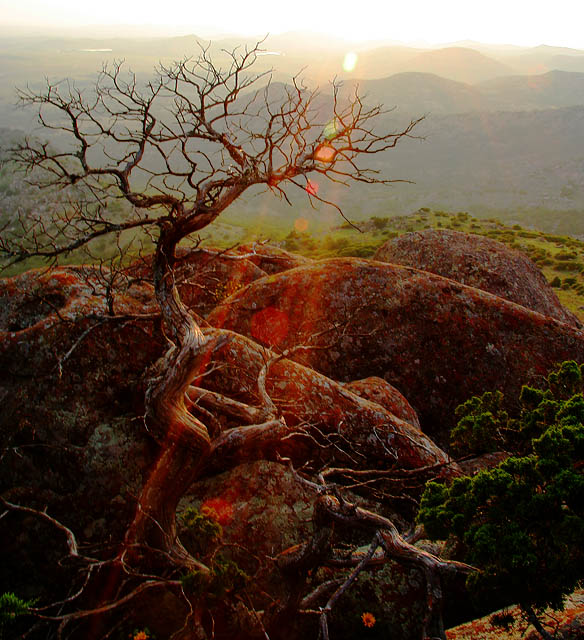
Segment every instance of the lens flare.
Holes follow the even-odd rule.
[[[315,160],[322,163],[329,163],[333,162],[336,154],[336,150],[328,144],[320,144],[316,149],[314,155]]]
[[[356,66],[358,58],[357,54],[354,52],[348,52],[345,56],[343,62],[343,71],[350,72],[354,70]]]
[[[294,225],[295,230],[299,232],[304,232],[308,229],[309,223],[307,219],[302,217],[300,217],[295,220]]]
[[[234,512],[232,504],[227,500],[220,497],[210,498],[203,502],[201,506],[201,512],[205,512],[210,513],[218,523],[224,526],[230,524],[233,518]]]
[[[311,180],[309,180],[306,186],[306,190],[310,196],[316,196],[319,190],[319,186],[318,183]]]
[[[337,137],[339,133],[339,125],[336,118],[327,123],[323,131],[323,137],[327,140],[331,140]]]

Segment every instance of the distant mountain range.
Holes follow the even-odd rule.
[[[435,74],[450,79],[462,82],[471,83],[479,82],[502,76],[513,74],[513,69],[507,65],[472,49],[459,47],[449,47],[442,49],[421,53],[408,61],[404,65],[404,71],[415,71]]]
[[[332,77],[343,83],[343,91],[358,90],[371,103],[382,103],[389,108],[396,107],[385,124],[397,129],[412,117],[428,116],[417,131],[425,140],[406,140],[384,158],[372,157],[378,169],[393,177],[414,180],[415,185],[400,185],[389,191],[354,187],[331,195],[342,197],[350,215],[369,217],[416,206],[499,209],[542,207],[554,210],[584,208],[584,51],[545,46],[530,48],[463,42],[440,48],[414,48],[393,43],[357,50],[357,63],[353,71],[343,71],[342,64],[348,45],[341,40],[329,41],[313,34],[286,34],[266,39],[253,70],[259,72],[273,69],[274,91],[278,82],[287,82],[300,72],[310,86],[320,85],[325,99]],[[0,127],[30,131],[35,114],[15,110],[15,86],[41,87],[45,76],[55,82],[71,76],[81,90],[91,86],[103,62],[125,59],[140,80],[149,78],[155,65],[199,54],[199,41],[219,67],[230,62],[225,52],[246,44],[233,39],[223,39],[212,43],[192,35],[160,38],[96,38],[4,37],[0,39]],[[248,215],[255,209],[276,211],[283,216],[291,216],[290,209],[271,199],[269,204],[254,198],[238,207]],[[294,211],[307,206],[305,199],[296,199]]]

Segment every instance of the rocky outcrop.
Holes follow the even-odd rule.
[[[444,452],[412,424],[395,415],[376,402],[356,395],[341,384],[310,368],[289,359],[278,358],[257,343],[238,334],[222,330],[207,329],[204,334],[217,345],[210,350],[198,370],[193,372],[193,384],[255,406],[260,403],[258,388],[259,375],[267,359],[274,357],[267,376],[266,390],[286,422],[288,431],[282,433],[283,439],[254,441],[253,452],[240,447],[232,449],[227,447],[218,453],[219,465],[240,463],[252,455],[274,459],[277,454],[290,457],[299,465],[311,460],[324,460],[367,467],[387,467],[395,463],[408,468],[444,463],[449,459]],[[202,396],[199,402],[204,406],[206,399]],[[233,426],[227,421],[222,428]]]
[[[223,251],[215,249],[198,249],[184,249],[179,252],[178,262],[175,271],[177,285],[182,301],[200,316],[205,317],[218,304],[242,287],[268,273],[247,257],[250,253],[240,253],[233,251]],[[125,276],[131,281],[151,283],[152,256],[146,256],[128,267],[125,271]]]
[[[2,306],[0,342],[2,409],[0,424],[4,454],[0,471],[0,492],[6,500],[47,511],[73,530],[81,543],[109,554],[119,546],[136,507],[136,499],[160,450],[143,423],[145,378],[165,347],[150,284],[130,277],[108,303],[108,275],[104,269],[65,268],[49,271],[33,271],[0,282]],[[204,472],[210,477],[195,484],[190,499],[215,511],[230,541],[251,541],[258,559],[249,570],[309,535],[315,493],[295,485],[290,471],[273,461],[284,455],[299,465],[308,462],[318,467],[325,462],[386,469],[394,465],[409,469],[448,462],[448,456],[415,426],[415,416],[404,399],[383,380],[356,381],[354,390],[294,361],[280,357],[253,340],[222,329],[207,328],[204,333],[212,345],[193,373],[193,386],[257,406],[261,405],[258,384],[261,370],[269,362],[266,390],[286,423],[273,439],[251,438],[249,447],[240,447],[240,438],[217,449]],[[10,514],[0,521],[0,535],[9,542],[2,554],[0,577],[24,596],[42,594],[48,599],[67,596],[51,585],[56,581],[68,588],[75,576],[56,578],[55,569],[63,551],[62,535],[49,527],[37,527],[33,518],[17,541],[12,532],[21,529],[22,516]],[[146,596],[131,614],[163,635],[165,630],[180,628],[188,612],[177,598],[166,597],[163,603]],[[211,428],[247,428],[238,417],[208,410],[201,416]],[[258,584],[283,587],[283,579],[273,566]],[[205,409],[204,398],[197,399]]]
[[[268,274],[278,273],[287,270],[300,266],[305,266],[314,262],[311,259],[292,253],[278,247],[267,244],[254,242],[249,244],[241,245],[234,249],[235,254],[244,255],[251,262]]]
[[[411,424],[416,428],[420,430],[420,424],[418,416],[407,400],[398,390],[383,379],[376,376],[373,376],[365,379],[349,382],[344,384],[345,387],[357,395],[364,398],[372,401],[382,406],[394,415]]]
[[[430,229],[406,234],[389,240],[377,250],[374,256],[375,260],[412,267],[450,278],[460,283],[486,291],[558,320],[580,327],[581,323],[576,317],[562,306],[555,293],[539,269],[526,255],[490,238],[451,230],[440,230]]]
[[[109,315],[102,269],[63,268],[51,271],[32,271],[0,282],[0,383],[2,390],[1,439],[6,451],[0,473],[0,481],[5,497],[42,507],[50,503],[54,515],[96,537],[112,513],[120,534],[133,508],[138,486],[155,450],[141,419],[146,371],[164,351],[163,338],[158,328],[159,319],[149,285],[135,280],[114,294],[114,315]],[[241,461],[238,456],[289,455],[299,462],[320,457],[348,461],[354,447],[359,449],[358,460],[367,466],[392,465],[397,457],[402,465],[413,467],[444,460],[444,453],[417,429],[413,414],[405,409],[405,400],[385,400],[378,395],[385,383],[375,385],[378,391],[368,395],[357,382],[360,397],[327,377],[285,358],[270,366],[266,388],[294,434],[278,447],[272,442],[259,444],[256,453],[223,450],[221,464],[234,465]],[[239,335],[209,329],[208,335],[216,334],[219,346],[206,363],[210,370],[201,372],[201,387],[258,405],[257,379],[268,355],[264,348]],[[238,424],[223,418],[225,427]]]
[[[182,256],[183,294],[199,315],[208,314],[207,347],[196,359],[186,403],[211,432],[211,450],[206,466],[181,503],[211,509],[223,527],[225,546],[255,579],[257,609],[275,607],[287,581],[276,559],[311,536],[318,482],[301,484],[282,458],[312,474],[327,464],[382,474],[399,470],[410,486],[411,470],[444,465],[445,476],[460,473],[434,439],[445,441],[454,406],[474,393],[501,387],[512,398],[523,382],[544,375],[556,361],[571,358],[584,361],[584,334],[578,329],[481,290],[414,268],[352,258],[308,263],[262,245],[228,255],[208,251]],[[161,450],[143,421],[146,380],[157,372],[156,363],[167,347],[146,266],[136,264],[124,274],[110,274],[105,268],[81,267],[29,272],[0,282],[0,433],[3,456],[0,468],[0,492],[5,499],[44,510],[74,530],[81,543],[106,555],[118,548],[136,508],[136,500]],[[361,615],[368,611],[378,619],[374,630],[412,640],[419,639],[427,589],[420,571],[388,563],[363,574],[337,605],[331,623],[332,637],[351,638],[364,631]],[[11,588],[44,585],[49,598],[63,545],[62,532],[53,530],[51,543],[43,526],[23,524],[23,516],[11,512],[0,520],[0,537],[11,540],[2,553],[0,576]],[[182,626],[188,613],[182,599],[167,597],[162,604],[152,595],[141,601],[138,619],[160,635]],[[217,618],[217,637],[243,637],[258,621],[241,603],[222,620]],[[368,545],[371,532],[344,531],[334,526],[339,544]],[[349,568],[334,566],[312,576],[316,583],[348,575]],[[211,282],[239,283],[221,294],[223,305],[206,296]],[[384,515],[404,508],[385,493]],[[460,604],[461,584],[444,586]],[[337,468],[331,477],[342,484],[349,476]],[[58,582],[69,590],[73,576]],[[17,541],[12,530],[23,531]]]
[[[214,310],[207,320],[215,326],[227,328],[289,353],[289,357],[337,380],[349,381],[378,375],[400,390],[418,413],[423,429],[444,445],[453,422],[454,408],[472,395],[495,389],[504,389],[508,397],[515,397],[524,383],[541,379],[557,362],[567,359],[584,360],[584,334],[576,328],[488,293],[433,274],[402,266],[351,258],[329,260],[270,276],[249,285]]]

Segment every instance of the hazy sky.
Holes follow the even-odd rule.
[[[486,42],[528,45],[546,44],[584,49],[584,31],[581,18],[581,0],[559,0],[543,3],[536,0],[493,0],[482,2],[467,0],[398,0],[339,0],[333,3],[314,0],[271,1],[265,0],[115,0],[0,0],[0,23],[36,26],[66,27],[91,24],[122,24],[172,26],[175,32],[202,34],[211,27],[223,32],[237,32],[249,35],[286,32],[301,29],[356,40],[380,39],[437,43],[468,39]]]

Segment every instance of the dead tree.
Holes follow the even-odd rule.
[[[207,463],[230,439],[230,433],[217,433],[187,409],[193,395],[192,372],[216,345],[216,337],[206,337],[196,316],[182,303],[174,277],[180,262],[176,247],[211,223],[249,188],[261,185],[288,201],[288,188],[303,189],[308,198],[326,203],[307,178],[312,175],[343,184],[354,182],[386,184],[392,182],[366,166],[368,156],[391,149],[403,138],[412,137],[417,120],[395,132],[379,131],[385,111],[381,106],[368,106],[356,92],[347,99],[333,83],[330,95],[306,89],[296,78],[289,86],[271,84],[269,75],[251,73],[260,47],[256,47],[231,52],[227,68],[217,68],[205,48],[198,57],[158,68],[153,79],[143,84],[120,64],[104,66],[92,91],[79,91],[72,82],[48,83],[42,93],[27,89],[20,92],[21,105],[36,107],[42,128],[56,132],[64,142],[61,148],[29,138],[14,151],[33,182],[76,190],[77,201],[48,221],[39,219],[24,226],[15,237],[5,233],[0,238],[0,250],[8,265],[36,256],[51,263],[103,236],[143,232],[153,241],[152,278],[169,348],[149,384],[146,400],[146,425],[160,445],[160,455],[139,496],[137,513],[126,535],[122,561],[142,557],[150,550],[185,567],[201,567],[181,546],[176,535],[175,514],[177,503]],[[279,438],[288,431],[265,389],[265,370],[257,381],[261,407],[243,406],[217,396],[215,408],[249,422],[236,433],[244,448],[246,438]],[[107,206],[118,200],[131,205],[123,218]]]

